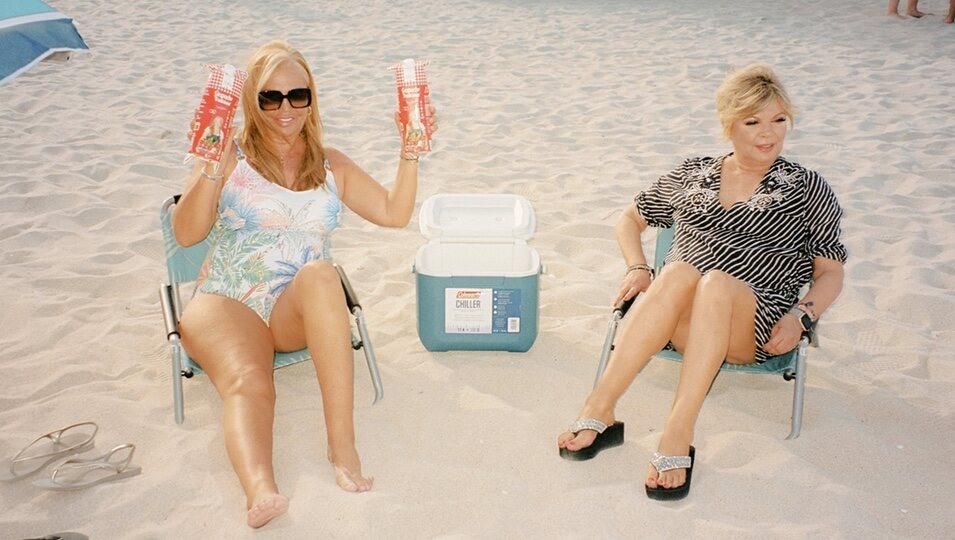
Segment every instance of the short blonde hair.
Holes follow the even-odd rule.
[[[770,67],[764,64],[751,64],[741,69],[728,74],[716,93],[716,106],[724,135],[728,137],[733,123],[756,113],[777,99],[788,118],[791,126],[795,119],[794,107],[782,83]]]
[[[303,55],[295,48],[283,41],[272,41],[261,46],[253,54],[247,66],[248,78],[242,90],[242,105],[245,124],[239,140],[248,161],[267,179],[276,183],[280,181],[283,175],[280,158],[266,142],[266,134],[274,129],[258,105],[258,95],[278,67],[287,63],[300,66],[305,72],[312,99],[301,136],[305,139],[305,153],[298,177],[309,188],[315,188],[323,185],[326,177],[324,149],[322,145],[322,125],[317,103],[317,96],[313,74]]]

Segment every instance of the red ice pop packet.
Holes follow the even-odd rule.
[[[399,116],[402,129],[403,151],[415,153],[427,152],[431,150],[431,139],[430,112],[428,108],[429,88],[424,68],[429,64],[424,61],[417,61],[409,58],[391,67],[396,76]]]
[[[212,70],[202,94],[201,100],[196,110],[192,125],[193,130],[188,153],[205,160],[218,163],[221,158],[225,143],[225,138],[231,127],[233,118],[239,105],[242,87],[247,77],[247,73],[227,64],[223,65],[207,64],[203,66]]]

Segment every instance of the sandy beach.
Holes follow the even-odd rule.
[[[696,2],[494,0],[233,2],[49,0],[73,19],[92,52],[65,62],[43,62],[0,90],[0,462],[43,433],[80,421],[98,422],[95,455],[121,443],[134,443],[141,475],[73,493],[47,492],[25,480],[0,484],[0,539],[33,538],[57,531],[77,531],[93,539],[241,538],[504,539],[549,538],[951,538],[955,533],[955,322],[955,25],[942,23],[948,2],[923,0],[919,8],[935,14],[918,20],[886,18],[883,1],[844,0]],[[408,56],[429,60],[432,97],[442,121],[433,152],[422,159],[418,202],[435,193],[516,193],[530,199],[538,216],[533,245],[546,266],[540,281],[540,334],[530,352],[427,352],[416,334],[413,256],[424,242],[416,217],[406,229],[378,229],[347,210],[332,249],[363,301],[384,384],[386,398],[376,405],[361,355],[356,355],[356,424],[364,471],[376,478],[374,491],[356,496],[339,490],[327,462],[320,396],[311,363],[276,371],[275,470],[280,489],[292,499],[289,512],[257,532],[245,526],[245,499],[223,447],[219,397],[205,376],[185,381],[186,423],[174,423],[169,358],[157,292],[166,271],[158,219],[160,202],[184,188],[186,131],[206,76],[202,63],[244,64],[255,46],[278,37],[301,49],[315,70],[327,144],[342,149],[376,178],[391,183],[398,158],[392,64]],[[697,459],[689,498],[673,504],[650,501],[643,492],[643,477],[670,405],[680,366],[661,360],[651,362],[618,405],[617,417],[627,423],[626,444],[580,464],[559,459],[554,439],[574,418],[592,382],[616,289],[624,269],[613,232],[616,220],[632,196],[687,157],[729,152],[716,117],[713,94],[728,70],[754,62],[774,65],[799,109],[783,155],[823,174],[844,206],[843,239],[850,252],[843,294],[820,323],[820,347],[810,350],[803,435],[788,442],[792,386],[778,377],[720,375],[705,404],[696,431]]]

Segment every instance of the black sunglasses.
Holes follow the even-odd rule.
[[[285,94],[277,90],[267,90],[259,92],[258,97],[259,108],[266,111],[277,110],[281,108],[283,100],[287,99],[291,107],[297,109],[305,108],[311,105],[312,98],[310,88],[296,88],[290,90]]]

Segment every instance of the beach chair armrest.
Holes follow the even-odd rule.
[[[818,333],[817,331],[818,327],[818,323],[802,333],[802,337],[807,338],[809,345],[814,347],[818,347]]]
[[[173,296],[173,286],[168,284],[161,284],[159,291],[160,299],[162,310],[167,340],[174,335],[179,337],[178,321],[176,316],[175,307]]]
[[[639,296],[639,292],[631,298],[622,302],[619,304],[614,306],[613,312],[615,313],[619,312],[619,318],[622,319]]]
[[[343,268],[340,265],[332,263],[338,273],[341,281],[349,311],[354,312],[355,308],[361,308],[357,295],[352,287],[348,278]]]

